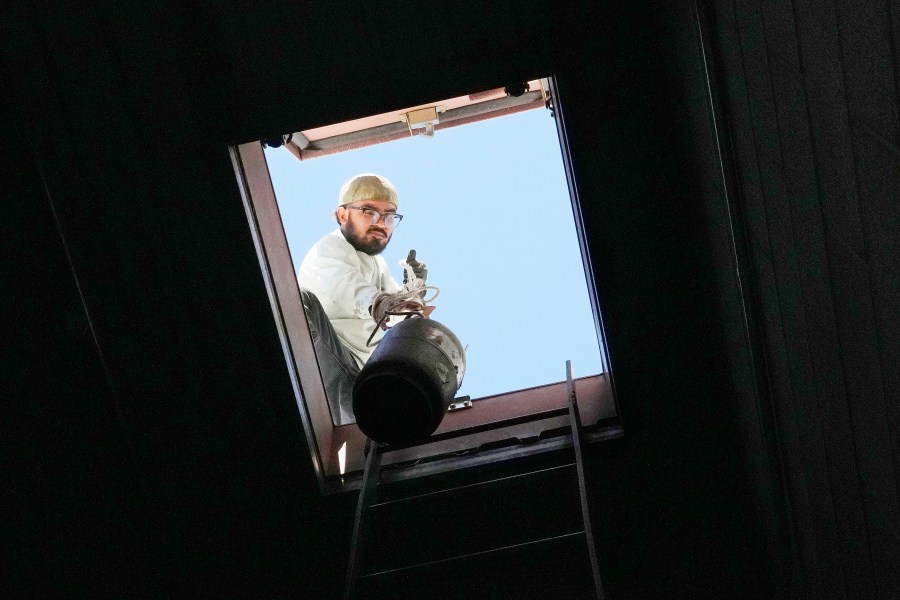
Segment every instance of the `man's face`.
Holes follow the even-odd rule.
[[[375,199],[371,199],[353,203],[337,209],[337,215],[340,222],[340,228],[345,238],[356,250],[372,256],[380,254],[384,250],[392,235],[393,229],[386,226],[382,218],[373,224],[371,218],[358,209],[367,208],[377,211],[383,215],[396,212],[396,206],[389,202]]]

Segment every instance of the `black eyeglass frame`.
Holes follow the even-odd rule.
[[[342,208],[362,211],[365,216],[368,217],[373,225],[383,219],[386,227],[393,229],[397,227],[403,219],[403,215],[396,213],[383,213],[375,209],[368,207],[358,207],[346,205],[343,205]]]

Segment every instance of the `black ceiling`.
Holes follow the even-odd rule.
[[[866,3],[735,3],[720,0],[696,3],[492,2],[419,3],[277,2],[253,9],[238,2],[133,6],[110,2],[74,7],[16,2],[1,20],[4,208],[2,220],[3,420],[6,582],[19,595],[153,595],[335,597],[340,589],[353,497],[320,497],[226,145],[552,74],[557,77],[627,439],[619,445],[594,449],[607,574],[618,588],[651,597],[895,597],[900,588],[892,567],[900,562],[898,482],[900,311],[897,59],[898,9]]]

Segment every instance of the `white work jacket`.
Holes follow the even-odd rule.
[[[370,305],[377,294],[382,292],[393,293],[400,291],[401,287],[391,276],[384,258],[379,255],[373,256],[357,251],[346,240],[340,230],[336,229],[321,239],[311,248],[302,261],[298,276],[298,284],[316,295],[341,341],[353,355],[361,368],[376,347],[367,347],[366,343],[376,325],[369,312]],[[378,331],[372,340],[373,344],[383,336],[383,331]]]

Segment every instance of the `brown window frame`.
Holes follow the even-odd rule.
[[[229,149],[282,344],[321,491],[328,493],[358,488],[358,474],[363,468],[365,436],[355,424],[335,426],[329,410],[296,280],[296,275],[262,146],[258,141],[233,146]],[[471,451],[505,440],[534,440],[523,453],[547,451],[559,446],[551,434],[567,426],[567,416],[550,416],[523,423],[515,422],[522,417],[558,411],[567,407],[565,381],[476,399],[470,408],[449,412],[435,433],[440,440],[385,454],[385,466],[417,465],[406,469],[400,477],[414,477],[423,472],[462,467],[479,461]],[[596,327],[604,361],[604,373],[575,380],[581,417],[589,433],[588,441],[616,437],[622,434],[613,390],[587,246],[558,97],[556,80],[549,78],[563,157]],[[482,425],[477,433],[446,439],[445,434]],[[471,452],[468,459],[440,460]],[[422,462],[428,462],[431,468],[423,469]],[[560,365],[560,374],[564,374],[565,365]]]

